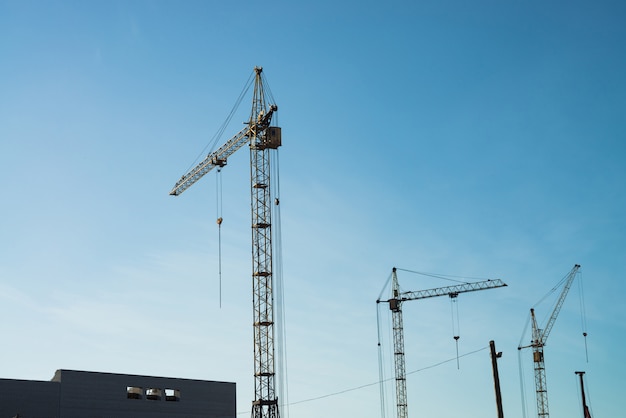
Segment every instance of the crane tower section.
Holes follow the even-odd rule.
[[[252,403],[252,418],[279,418],[279,412],[276,385],[276,372],[274,339],[275,335],[274,299],[273,294],[272,200],[270,171],[270,151],[275,150],[281,145],[281,131],[279,127],[270,126],[273,114],[279,109],[275,104],[267,103],[261,67],[254,67],[255,77],[251,114],[246,127],[209,155],[180,179],[169,194],[177,197],[214,168],[226,166],[227,158],[248,143],[250,154],[251,194],[252,258],[254,367],[254,382],[255,398]]]

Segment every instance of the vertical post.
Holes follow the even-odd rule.
[[[503,418],[504,416],[503,414],[502,401],[498,369],[497,362],[497,358],[500,358],[502,354],[501,352],[496,353],[495,343],[492,339],[489,344],[490,346],[492,365],[494,382],[496,401],[497,406],[498,418]]]
[[[586,373],[583,371],[576,371],[575,374],[579,375],[580,379],[581,391],[582,399],[582,403],[584,418],[591,418],[591,414],[590,414],[588,406],[586,404],[586,399],[584,390],[583,375]]]
[[[389,306],[392,313],[394,348],[394,359],[395,369],[396,391],[397,413],[397,418],[408,418],[407,392],[406,385],[406,375],[404,351],[403,320],[401,307],[402,303],[396,270],[395,266],[392,270],[392,286],[393,298],[389,300]]]

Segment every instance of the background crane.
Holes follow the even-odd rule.
[[[537,413],[539,418],[548,418],[549,414],[544,357],[544,346],[557,318],[574,279],[580,267],[577,263],[561,282],[556,287],[563,283],[563,288],[557,300],[554,308],[547,322],[543,329],[538,326],[535,315],[534,308],[530,308],[530,314],[532,325],[532,337],[531,344],[526,346],[519,346],[518,350],[530,347],[533,349],[533,358],[535,382],[537,407]]]
[[[255,79],[251,113],[247,126],[183,176],[171,190],[170,195],[178,196],[214,168],[225,166],[228,157],[246,144],[250,146],[251,181],[252,239],[253,318],[255,399],[252,403],[252,418],[272,418],[279,417],[278,400],[276,394],[275,369],[273,289],[272,226],[272,201],[270,172],[270,150],[276,150],[281,144],[281,128],[270,126],[273,114],[278,110],[277,106],[266,102],[261,67],[254,67]]]
[[[402,302],[447,295],[451,298],[455,298],[461,293],[483,290],[508,286],[499,279],[467,283],[451,286],[418,291],[401,292],[397,276],[397,268],[392,268],[392,298],[387,301],[392,314],[392,319],[394,350],[394,361],[395,371],[396,393],[397,418],[408,418],[408,412],[406,384],[406,373],[404,347],[404,338],[402,309]],[[381,302],[380,298],[377,303]]]

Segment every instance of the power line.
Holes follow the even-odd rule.
[[[359,386],[346,389],[328,394],[306,399],[289,403],[288,406],[291,406],[314,401],[326,398],[343,394],[380,384],[381,382],[377,381],[377,382],[370,383]],[[431,369],[456,360],[458,359],[454,357],[449,359],[406,373],[408,375],[417,373]],[[458,357],[464,357],[475,354],[481,351],[488,349],[490,347],[486,346],[461,355]],[[383,382],[393,381],[396,377],[383,380]],[[251,411],[245,411],[236,415],[249,414]]]

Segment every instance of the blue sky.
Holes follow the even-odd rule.
[[[626,332],[623,302],[626,258],[626,122],[626,6],[620,1],[476,1],[360,2],[74,1],[0,1],[0,174],[4,180],[0,214],[0,330],[4,337],[2,377],[49,380],[58,368],[236,381],[239,413],[246,415],[253,397],[250,262],[249,166],[247,151],[234,154],[223,174],[222,295],[220,308],[215,177],[212,173],[177,199],[167,193],[221,126],[255,66],[262,66],[279,109],[276,119],[284,134],[279,163],[289,396],[291,416],[380,416],[376,300],[393,267],[462,276],[504,279],[509,287],[459,297],[460,354],[484,349],[492,338],[504,356],[499,360],[505,415],[522,418],[517,348],[530,309],[577,263],[582,265],[589,363],[581,334],[580,287],[572,288],[545,349],[551,414],[581,417],[576,370],[585,370],[593,414],[619,417],[626,369],[621,359]],[[495,399],[487,349],[438,366],[408,375],[409,414],[443,417],[495,415]],[[409,373],[456,357],[448,299],[405,304],[406,362]],[[398,280],[407,291],[449,285],[402,273]],[[246,98],[223,140],[238,132],[250,109]],[[526,385],[532,385],[531,354],[526,352]],[[535,415],[532,388],[527,391],[528,416]],[[536,307],[540,318],[550,310],[549,304]]]

